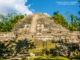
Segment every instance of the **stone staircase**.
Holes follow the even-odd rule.
[[[25,19],[23,19],[16,24],[16,25],[12,30],[12,32],[15,32],[12,34],[17,35],[18,35],[17,39],[23,39],[27,38],[32,39],[32,35],[34,39],[35,37],[38,41],[38,39],[42,39],[43,37],[44,41],[46,39],[55,40],[53,41],[58,41],[62,40],[63,41],[64,39],[65,43],[67,40],[67,43],[79,43],[80,41],[80,32],[76,31],[78,32],[72,31],[74,32],[70,32],[70,31],[66,29],[62,26],[60,24],[56,24],[53,20],[52,21],[48,15],[45,15],[40,13],[36,13],[32,15],[28,15],[23,18]]]

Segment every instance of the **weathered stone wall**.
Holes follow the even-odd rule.
[[[25,16],[25,17],[22,21],[18,22],[14,28],[13,27],[12,32],[4,32],[2,33],[1,31],[0,36],[0,40],[9,40],[14,38],[21,39],[30,38],[34,38],[38,40],[52,40],[56,42],[61,41],[68,43],[79,43],[80,41],[80,32],[75,32],[77,31],[71,32],[60,25],[55,23],[54,21],[50,20],[49,16],[43,15],[39,13],[35,13],[34,15]]]
[[[0,32],[0,41],[14,40],[16,37],[16,36],[13,32]]]
[[[71,32],[67,32],[67,34],[63,33],[58,33],[51,35],[46,34],[48,35],[44,35],[40,34],[40,36],[36,36],[36,39],[41,40],[53,40],[55,42],[60,42],[60,41],[64,43],[80,43],[80,33],[78,32],[74,33],[76,32],[69,33]]]

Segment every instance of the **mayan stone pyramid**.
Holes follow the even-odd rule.
[[[49,15],[46,13],[42,14],[40,13],[36,13],[32,15],[26,15],[24,19],[17,23],[15,27],[14,27],[12,31],[17,32],[15,33],[20,34],[20,37],[29,38],[34,38],[38,40],[45,40],[43,41],[50,40],[58,41],[62,40],[68,43],[73,43],[71,42],[75,43],[79,43],[79,39],[80,41],[79,37],[80,33],[78,32],[73,31],[75,32],[71,32],[63,27],[59,24],[57,24],[52,20],[51,20]]]
[[[76,31],[78,32],[75,31],[71,32],[70,31],[66,29],[62,26],[60,24],[56,24],[53,20],[51,20],[49,15],[46,13],[43,14],[39,13],[35,13],[32,15],[27,15],[20,21],[15,25],[17,26],[14,26],[13,30],[12,28],[12,32],[2,33],[0,35],[1,35],[0,38],[5,38],[2,40],[8,39],[6,40],[14,38],[18,40],[27,38],[28,39],[33,39],[46,41],[47,40],[52,40],[56,42],[61,41],[68,43],[79,43],[80,41],[80,32]]]

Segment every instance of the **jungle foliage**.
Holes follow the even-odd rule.
[[[5,16],[1,14],[0,15],[0,32],[10,32],[11,30],[16,24],[18,22],[23,18],[24,18],[24,15],[13,13],[11,14],[9,14]]]
[[[71,31],[80,31],[80,17],[78,17],[72,14],[70,14],[68,18],[69,18],[69,21],[66,20],[65,17],[57,12],[54,12],[52,17],[52,21],[53,19],[55,23],[60,24],[64,27],[70,30]]]

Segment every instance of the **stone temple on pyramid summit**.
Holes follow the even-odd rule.
[[[14,28],[13,27],[12,32],[0,32],[0,38],[3,42],[3,40],[18,39],[18,40],[27,38],[28,39],[33,39],[46,41],[47,40],[59,41],[62,40],[68,43],[79,43],[80,41],[80,32],[76,31],[71,32],[71,31],[68,30],[61,25],[60,24],[56,24],[53,20],[51,20],[49,15],[46,13],[43,14],[39,13],[35,13],[32,15],[26,15],[22,20],[18,22]]]

